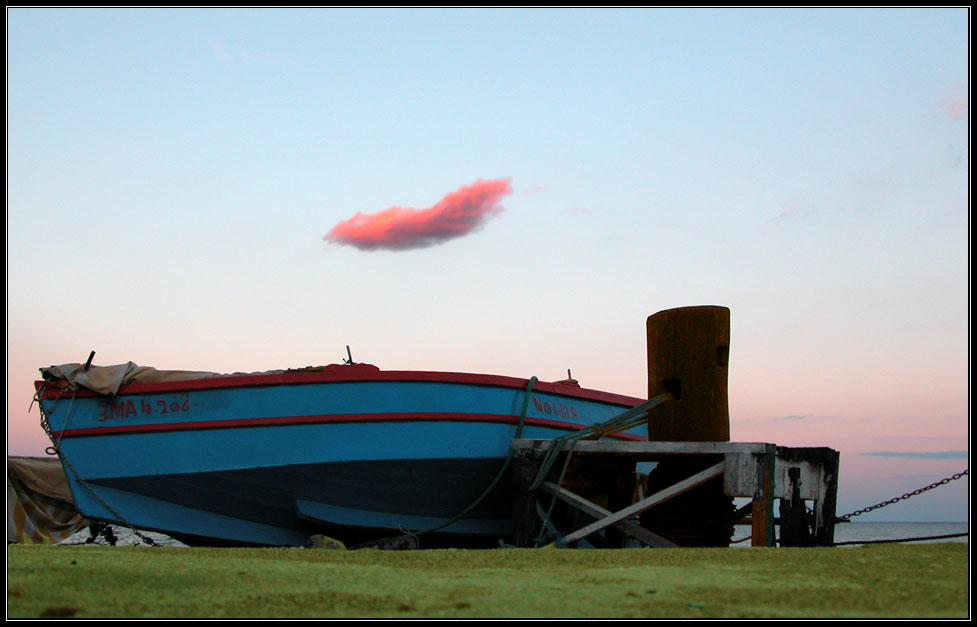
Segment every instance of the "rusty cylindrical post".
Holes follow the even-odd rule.
[[[728,370],[730,327],[730,312],[728,308],[717,306],[696,306],[666,310],[647,317],[647,339],[649,399],[666,391],[678,396],[680,401],[666,403],[656,408],[649,423],[649,438],[654,441],[730,441],[728,398]]]
[[[647,318],[648,390],[650,398],[667,391],[679,399],[657,406],[649,413],[648,434],[650,440],[669,442],[730,441],[727,370],[729,357],[730,313],[728,308],[719,306],[694,306],[661,311]],[[683,546],[728,546],[732,533],[732,498],[724,495],[722,478],[717,478],[673,498],[644,512],[641,517],[642,526]],[[675,456],[662,460],[649,476],[649,493],[668,487],[719,461],[711,456]]]

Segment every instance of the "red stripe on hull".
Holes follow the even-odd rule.
[[[519,421],[519,416],[491,414],[451,413],[411,413],[344,414],[295,416],[267,418],[237,419],[165,423],[74,429],[68,429],[59,434],[59,437],[76,437],[176,431],[296,425],[307,424],[326,424],[417,421],[485,422],[516,425]],[[523,424],[561,429],[571,431],[583,429],[585,425],[547,419],[527,418]],[[633,440],[645,440],[646,438],[627,433],[618,433],[610,436],[618,439]]]

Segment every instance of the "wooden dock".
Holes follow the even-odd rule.
[[[752,546],[772,547],[777,545],[775,502],[779,500],[780,546],[827,546],[833,543],[839,460],[839,452],[828,448],[789,448],[767,443],[712,442],[647,442],[604,440],[582,440],[563,443],[559,456],[573,455],[578,464],[577,475],[589,473],[588,467],[598,474],[608,467],[633,469],[638,462],[658,462],[676,458],[699,459],[706,468],[652,494],[640,495],[625,507],[613,508],[600,505],[561,485],[561,475],[554,471],[541,476],[540,467],[554,445],[552,440],[518,439],[511,443],[515,453],[512,475],[515,497],[515,528],[514,543],[518,546],[531,546],[539,528],[550,523],[538,500],[540,490],[573,509],[594,521],[561,535],[559,543],[567,546],[611,528],[622,537],[635,539],[651,547],[672,547],[680,545],[635,522],[637,515],[706,482],[722,480],[722,491],[729,497],[749,497],[751,502],[735,512],[740,521],[749,521],[752,527]],[[628,476],[619,471],[615,480],[630,487]],[[609,499],[621,505],[622,499]]]

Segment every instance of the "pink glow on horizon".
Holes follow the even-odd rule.
[[[334,243],[350,245],[362,250],[388,249],[393,250],[404,250],[432,246],[467,234],[484,224],[487,218],[501,210],[497,203],[502,196],[512,193],[508,179],[488,181],[479,180],[448,194],[432,207],[421,209],[394,206],[374,214],[363,214],[358,212],[352,217],[337,224],[323,239]]]

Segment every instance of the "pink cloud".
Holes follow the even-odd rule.
[[[420,209],[395,206],[373,214],[363,214],[358,212],[352,217],[337,224],[323,239],[335,243],[353,246],[362,250],[388,249],[393,250],[405,250],[432,246],[448,240],[466,235],[483,225],[488,218],[502,210],[498,203],[501,197],[511,193],[510,181],[506,179],[487,181],[479,180],[448,194],[432,207]]]

